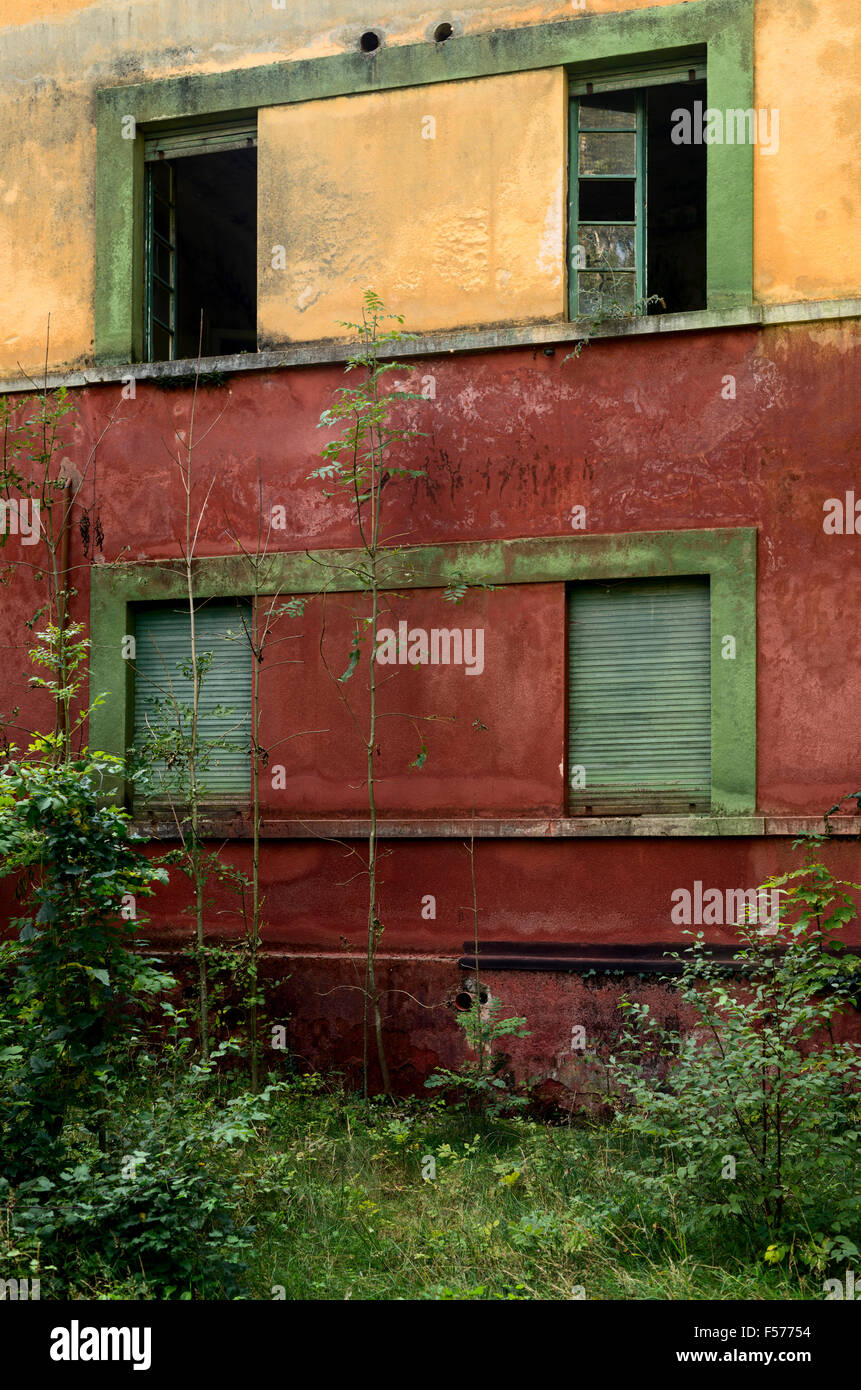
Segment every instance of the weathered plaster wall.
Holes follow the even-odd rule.
[[[846,784],[858,755],[846,732],[861,725],[861,697],[849,653],[861,596],[856,534],[825,534],[823,503],[857,486],[853,437],[859,337],[857,323],[714,332],[671,338],[596,341],[575,361],[529,349],[424,360],[392,378],[415,389],[432,377],[436,398],[411,405],[409,419],[423,433],[403,459],[427,476],[394,486],[387,500],[387,527],[404,545],[571,534],[571,507],[585,506],[589,534],[750,526],[758,528],[758,803],[764,814],[819,814]],[[393,808],[457,806],[468,815],[473,799],[490,814],[551,808],[559,796],[564,718],[558,716],[565,646],[554,585],[471,593],[461,609],[420,594],[399,606],[413,625],[486,626],[486,673],[478,678],[437,668],[427,689],[405,668],[394,684],[422,714],[458,715],[457,729],[431,727],[433,759],[421,775],[405,770],[415,753],[414,731],[397,734],[398,776],[385,790]],[[255,544],[258,469],[266,508],[285,507],[288,529],[271,533],[276,549],[348,547],[356,540],[346,499],[326,500],[320,480],[309,480],[325,436],[316,423],[345,377],[340,366],[235,374],[227,387],[202,390],[198,403],[198,454],[200,495],[213,483],[198,545],[200,555],[235,554],[228,528]],[[176,557],[183,520],[181,483],[164,446],[188,426],[189,395],[140,381],[135,400],[121,401],[119,384],[77,391],[81,421],[68,440],[68,458],[81,470],[111,410],[120,407],[81,496],[86,505],[99,504],[107,560]],[[292,654],[303,660],[268,698],[268,717],[291,727],[330,727],[335,746],[348,738],[316,661],[320,613],[312,604]],[[330,743],[311,738],[290,745],[291,774],[302,809],[331,814],[357,803],[334,785]],[[19,652],[33,603],[26,571],[18,570],[2,596],[3,643]],[[0,663],[0,708],[27,703],[26,676],[18,658]],[[333,664],[346,649],[352,596],[328,611]],[[87,566],[75,536],[72,555],[82,615],[88,617]],[[11,537],[0,561],[33,558]],[[474,717],[496,730],[491,737],[468,732]],[[347,754],[350,781],[360,775]],[[482,740],[498,744],[489,757]]]
[[[561,68],[514,75],[269,108],[259,115],[259,338],[261,346],[333,336],[366,286],[374,286],[414,332],[510,320],[550,319],[565,317],[564,230],[566,123],[564,75]],[[278,244],[286,249],[287,269],[273,269],[271,251]]]
[[[100,87],[351,51],[374,15],[343,0],[290,0],[283,11],[265,2],[238,10],[227,0],[205,6],[161,0],[85,4],[1,1],[3,71],[0,112],[0,371],[34,370],[44,359],[47,319],[51,316],[50,362],[58,367],[91,360],[93,351],[95,91]],[[756,154],[756,292],[770,301],[854,295],[861,287],[851,251],[859,201],[858,135],[851,107],[858,84],[860,15],[840,0],[756,0],[756,104],[780,109],[780,149],[775,155]],[[534,175],[519,161],[520,186],[510,173],[497,190],[516,235],[495,243],[491,225],[473,240],[461,318],[456,320],[457,288],[450,274],[439,274],[446,227],[437,228],[411,273],[409,237],[377,255],[376,288],[409,306],[425,325],[471,324],[479,311],[501,317],[540,313],[556,302],[555,278],[562,258],[561,223],[543,221],[558,201],[558,166],[550,169],[549,149]],[[427,42],[440,20],[452,21],[456,34],[567,19],[575,26],[583,15],[644,8],[630,0],[588,0],[584,12],[558,0],[529,4],[478,3],[445,13],[421,0],[405,0],[380,26],[389,44]],[[491,145],[510,146],[514,138],[499,110],[488,128],[471,116],[455,143],[422,150],[419,163],[409,169],[402,136],[394,153],[406,177],[417,224],[427,228],[440,201],[464,217],[472,204],[445,171],[443,183],[419,185],[419,171],[449,150],[471,193],[479,188],[484,211],[489,171],[460,158],[468,136],[477,142],[476,165]],[[353,317],[353,299],[331,292],[299,306],[302,295],[316,296],[328,258],[308,234],[303,264],[292,261],[297,298],[277,308],[266,278],[263,318],[269,334],[332,335],[334,319]],[[405,204],[391,201],[391,171],[379,164],[383,196],[369,212],[367,245],[380,253],[385,218],[405,221]],[[342,189],[315,187],[302,218],[344,227]],[[362,228],[352,231],[355,206],[349,224],[353,263],[339,269],[337,285],[353,289],[352,275],[362,268]],[[273,161],[275,190],[260,189],[265,211],[277,203],[290,172]],[[512,287],[504,271],[529,265],[526,283]],[[272,253],[262,239],[261,266],[265,278]],[[546,235],[537,254],[535,217]],[[475,289],[477,257],[484,287]],[[486,270],[479,246],[487,234]],[[349,185],[362,194],[355,171]]]
[[[859,338],[857,323],[704,333],[665,338],[595,342],[575,361],[525,348],[404,365],[404,384],[434,377],[436,398],[413,408],[416,426],[428,431],[404,460],[428,475],[389,493],[388,526],[408,543],[570,534],[570,508],[583,503],[591,533],[757,526],[758,802],[759,813],[817,815],[859,782],[857,738],[861,708],[853,645],[861,596],[860,535],[825,533],[823,503],[854,485],[851,437]],[[485,627],[485,672],[401,668],[384,695],[385,710],[443,717],[417,728],[398,717],[380,740],[380,808],[401,813],[558,814],[562,806],[565,646],[563,586],[527,584],[471,593],[458,609],[430,590],[393,605],[411,624]],[[681,939],[669,916],[674,889],[751,887],[799,861],[786,837],[567,839],[545,837],[475,842],[481,939],[562,946],[663,943]],[[324,438],[315,423],[345,376],[336,366],[234,375],[226,387],[203,390],[198,401],[198,437],[213,426],[197,455],[200,499],[213,481],[200,541],[201,555],[233,553],[228,526],[254,546],[258,468],[266,507],[285,506],[288,522],[274,544],[289,550],[354,544],[348,506],[323,499],[320,480],[308,480]],[[290,977],[277,996],[294,1052],[311,1065],[351,1064],[360,1056],[361,998],[352,989],[362,933],[362,885],[349,842],[266,838],[262,858],[267,923],[265,940],[278,974]],[[463,979],[456,963],[472,933],[470,864],[460,839],[386,841],[381,876],[385,931],[380,962],[386,1023],[401,1086],[463,1055],[451,1001]],[[102,515],[106,560],[176,557],[182,528],[181,486],[164,444],[188,426],[190,394],[139,382],[135,400],[119,402],[119,386],[76,391],[81,416],[64,453],[79,470],[112,409],[122,405],[81,498]],[[264,742],[312,728],[271,755],[289,770],[284,792],[262,778],[264,810],[271,818],[358,813],[361,752],[319,661],[320,602],[314,601],[274,659],[298,662],[263,675]],[[534,1036],[517,1049],[524,1076],[553,1070],[564,1085],[590,1084],[569,1047],[572,1022],[607,1040],[618,1025],[619,979],[501,971],[487,976],[493,992],[529,1018]],[[30,572],[17,566],[6,578],[0,605],[0,712],[23,706],[8,735],[19,742],[46,716],[27,691],[22,655],[38,594]],[[154,936],[167,947],[188,936],[187,888],[179,875],[154,904]],[[327,656],[338,674],[345,668],[356,597],[333,595],[327,602]],[[843,839],[827,848],[828,861],[845,879],[860,880],[858,843]],[[89,610],[88,562],[73,535],[75,612],[86,621]],[[661,1010],[676,1007],[661,985],[634,981],[632,987]],[[12,538],[0,555],[3,566],[34,557]],[[424,770],[408,771],[422,733],[430,751]],[[248,844],[236,841],[226,851],[231,862],[248,865]],[[436,897],[436,918],[421,916],[424,896]],[[227,934],[236,917],[212,917]],[[714,927],[709,935],[728,943],[732,934]]]
[[[860,286],[858,221],[861,216],[861,125],[858,114],[858,93],[861,88],[861,6],[834,0],[756,0],[755,81],[756,106],[780,111],[780,146],[776,155],[757,154],[755,162],[755,293],[758,299],[773,302],[857,295]]]

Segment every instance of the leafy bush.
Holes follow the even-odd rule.
[[[846,954],[837,934],[856,912],[846,889],[859,885],[837,881],[815,856],[818,840],[811,841],[802,868],[768,880],[767,889],[782,889],[786,900],[773,933],[746,923],[739,928],[741,977],[735,980],[709,955],[700,932],[686,954],[678,992],[697,1017],[697,1028],[685,1038],[659,1025],[646,1005],[627,1004],[632,1024],[623,1035],[623,1052],[611,1063],[622,1092],[617,1121],[626,1130],[656,1143],[660,1156],[645,1180],[667,1211],[678,1201],[697,1204],[708,1218],[733,1221],[758,1241],[793,1240],[848,1257],[856,1255],[861,1213],[855,1160],[861,1135],[861,1045],[834,1041],[831,1024],[856,1000],[859,960]]]
[[[57,766],[38,760],[4,768],[0,776],[0,874],[17,876],[17,893],[27,903],[27,914],[11,922],[19,931],[18,943],[7,944],[0,959],[7,975],[1,1038],[7,1079],[0,1100],[6,1168],[10,1175],[31,1173],[33,1163],[51,1169],[64,1160],[60,1134],[69,1106],[97,1108],[112,1070],[111,1048],[122,1033],[128,1034],[130,1006],[145,1007],[174,980],[132,948],[138,928],[135,903],[168,876],[144,857],[130,836],[126,812],[102,803],[105,780],[119,775],[119,761],[106,755],[94,754]]]
[[[7,1235],[16,1253],[37,1252],[41,1265],[54,1271],[46,1280],[43,1297],[77,1296],[93,1288],[121,1290],[120,1297],[171,1299],[242,1297],[247,1294],[255,1225],[248,1212],[247,1178],[242,1170],[248,1148],[259,1146],[261,1129],[269,1123],[271,1098],[284,1087],[275,1082],[258,1095],[242,1092],[218,1102],[214,1062],[204,1065],[189,1060],[183,1048],[184,1060],[180,1074],[150,1071],[145,1091],[121,1080],[113,1082],[111,1101],[117,1124],[106,1154],[82,1146],[64,1169],[19,1182],[14,1189],[0,1179],[0,1200],[7,1199]]]
[[[500,1019],[501,1001],[492,997],[483,1005],[477,993],[473,998],[469,1009],[457,1015],[457,1022],[463,1028],[470,1046],[475,1051],[475,1061],[466,1062],[456,1070],[439,1068],[425,1082],[425,1087],[444,1087],[459,1094],[458,1105],[475,1106],[485,1115],[496,1116],[524,1107],[528,1103],[526,1097],[518,1095],[504,1069],[509,1058],[494,1046],[500,1038],[509,1036],[522,1037],[529,1036],[524,1016]]]

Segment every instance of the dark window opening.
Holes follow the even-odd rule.
[[[647,244],[648,294],[660,294],[666,303],[667,313],[707,308],[706,267],[706,146],[702,144],[673,144],[671,137],[674,111],[685,109],[691,112],[691,126],[693,130],[693,102],[698,99],[706,107],[706,83],[700,82],[653,88],[648,92],[647,199]],[[660,306],[650,306],[650,312],[665,312]]]
[[[147,165],[147,207],[145,356],[150,361],[197,357],[199,345],[205,357],[256,350],[257,150],[249,141],[248,147],[151,160]]]
[[[634,222],[635,218],[635,193],[633,180],[593,180],[581,179],[579,193],[579,213],[581,222],[618,221]]]

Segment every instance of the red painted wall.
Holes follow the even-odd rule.
[[[858,327],[844,323],[613,340],[591,344],[577,360],[528,349],[448,356],[405,367],[398,379],[415,391],[432,378],[435,398],[406,408],[405,418],[424,432],[401,459],[427,476],[388,488],[387,530],[403,544],[570,533],[571,506],[585,505],[590,533],[738,526],[758,527],[758,812],[815,816],[861,782],[861,689],[857,677],[857,627],[861,593],[861,536],[825,534],[823,503],[861,485],[857,462]],[[380,811],[395,816],[549,816],[563,814],[565,626],[563,585],[526,585],[472,592],[456,609],[428,591],[393,600],[390,626],[485,628],[485,671],[477,678],[456,667],[394,667],[381,697],[386,723],[378,759]],[[669,919],[670,893],[681,886],[751,887],[796,860],[787,838],[718,839],[480,840],[476,853],[482,937],[547,943],[667,942],[679,938]],[[289,529],[275,534],[275,546],[289,550],[356,544],[348,504],[323,498],[321,482],[308,479],[326,436],[316,423],[344,378],[340,366],[242,373],[198,397],[197,499],[213,484],[197,548],[200,555],[232,554],[231,529],[254,546],[259,473],[265,507],[286,506]],[[293,1015],[291,1042],[312,1063],[355,1058],[360,999],[340,938],[362,947],[363,893],[355,857],[336,843],[265,841],[268,941],[293,957],[281,1007]],[[449,1000],[462,978],[455,963],[472,931],[469,859],[460,841],[391,841],[383,867],[384,947],[397,989],[386,1004],[408,1085],[434,1060],[453,1060],[462,1049]],[[189,422],[190,394],[140,382],[134,400],[121,400],[119,384],[75,392],[81,411],[65,452],[71,468],[81,470],[112,409],[116,412],[80,498],[100,511],[107,560],[176,556],[183,523],[182,487],[168,451]],[[281,620],[283,667],[263,674],[263,743],[306,729],[271,758],[288,769],[286,790],[260,778],[265,812],[275,818],[362,815],[363,752],[319,658],[320,599],[298,620]],[[492,987],[529,1016],[535,1039],[520,1047],[525,1071],[564,1055],[574,1010],[594,989],[575,976],[500,975]],[[35,726],[48,716],[26,689],[24,618],[37,606],[37,585],[17,566],[0,589],[0,712],[21,704],[19,724]],[[325,650],[337,674],[344,670],[358,597],[327,599]],[[164,944],[178,941],[183,889],[179,882],[157,904]],[[842,839],[829,848],[830,863],[847,878],[861,878],[857,843]],[[75,537],[76,613],[88,613],[88,567]],[[0,561],[33,561],[32,551],[10,539]],[[429,750],[423,770],[409,770],[422,736]],[[425,894],[436,897],[436,920],[419,915]],[[607,985],[595,1019],[615,1009]],[[721,394],[732,376],[736,398]]]

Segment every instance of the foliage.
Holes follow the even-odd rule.
[[[233,746],[233,740],[202,735],[203,687],[213,659],[213,652],[202,650],[196,615],[200,606],[195,593],[196,549],[215,477],[211,480],[195,519],[193,501],[197,484],[196,449],[214,429],[227,405],[216,415],[198,442],[198,391],[202,377],[199,352],[193,383],[192,400],[185,431],[174,427],[177,449],[168,448],[182,489],[184,533],[179,542],[190,636],[188,660],[180,663],[179,673],[190,686],[189,700],[179,699],[173,685],[173,673],[165,667],[165,687],[158,692],[153,720],[138,750],[133,775],[142,793],[152,792],[154,782],[168,797],[181,848],[172,858],[187,876],[193,896],[190,912],[194,920],[194,957],[197,963],[200,1052],[205,1062],[210,1052],[210,987],[207,972],[206,915],[208,883],[214,860],[204,843],[207,829],[205,813],[206,779],[216,753]],[[203,335],[203,314],[201,310],[200,343]],[[214,713],[230,713],[220,705]]]
[[[127,1081],[116,1085],[113,1100],[132,1113],[118,1116],[119,1134],[112,1139],[109,1154],[81,1154],[58,1174],[22,1181],[15,1191],[11,1215],[12,1234],[19,1245],[39,1247],[40,1257],[58,1272],[52,1282],[54,1297],[68,1290],[70,1285],[121,1281],[126,1296],[154,1298],[242,1297],[254,1229],[253,1222],[239,1213],[244,1189],[240,1175],[231,1166],[237,1152],[256,1140],[277,1083],[258,1096],[240,1093],[220,1107],[206,1095],[212,1081],[211,1066],[191,1064],[179,1080],[164,1073],[153,1076],[148,1105],[135,1107],[135,1094]]]
[[[473,996],[470,1007],[457,1015],[457,1022],[464,1030],[469,1046],[474,1050],[475,1060],[465,1062],[457,1071],[438,1067],[425,1082],[426,1087],[444,1087],[455,1091],[464,1098],[467,1107],[476,1106],[484,1115],[499,1116],[525,1106],[527,1102],[525,1097],[518,1095],[504,1069],[508,1060],[504,1052],[494,1046],[500,1038],[513,1036],[520,1038],[531,1036],[525,1026],[527,1019],[520,1017],[499,1018],[502,1002],[493,996],[483,1005],[480,991]]]
[[[392,451],[416,436],[418,431],[393,424],[393,409],[399,402],[424,399],[417,393],[384,390],[386,375],[398,369],[396,363],[383,361],[387,351],[411,337],[397,327],[385,329],[386,320],[402,324],[402,316],[387,314],[380,298],[370,289],[364,293],[361,322],[340,324],[358,335],[359,347],[350,357],[345,371],[362,373],[358,386],[339,388],[334,404],[321,414],[319,427],[341,431],[320,451],[324,462],[308,476],[333,484],[336,490],[323,493],[329,498],[345,492],[352,506],[362,553],[357,565],[347,567],[371,601],[371,613],[354,619],[354,633],[345,671],[333,680],[358,732],[365,753],[369,830],[365,873],[368,885],[363,996],[363,1091],[367,1095],[369,1087],[369,1040],[372,1026],[384,1092],[391,1089],[384,1043],[376,967],[377,952],[384,928],[379,897],[375,753],[378,743],[377,669],[375,659],[380,598],[387,563],[399,550],[388,542],[383,529],[383,492],[396,479],[424,477],[424,470],[404,467],[393,461]],[[370,632],[372,649],[367,657],[368,707],[365,723],[361,723],[343,688],[358,670],[364,642]],[[413,767],[420,768],[427,757],[423,741]]]
[[[43,585],[44,600],[25,625],[32,629],[46,614],[55,674],[56,721],[55,725],[56,757],[72,756],[68,690],[73,681],[73,672],[66,667],[67,656],[72,656],[73,638],[66,642],[70,605],[77,591],[72,587],[68,550],[74,505],[78,502],[103,438],[113,426],[118,407],[111,414],[94,442],[79,474],[68,474],[61,453],[67,446],[68,427],[77,408],[65,385],[49,390],[47,383],[50,331],[49,321],[44,383],[26,403],[0,397],[0,500],[5,504],[29,507],[32,533],[39,544],[16,561],[16,567],[30,570],[37,583]],[[93,481],[93,499],[88,508],[81,507],[79,526],[85,557],[90,557],[90,536],[99,549],[104,543],[104,534]],[[0,550],[7,543],[6,527],[0,530]]]
[[[6,766],[0,773],[0,873],[15,875],[28,912],[11,923],[19,931],[19,943],[5,952],[5,965],[17,967],[6,1005],[7,1062],[13,1074],[1,1101],[10,1161],[24,1172],[36,1153],[55,1160],[62,1154],[57,1142],[67,1108],[73,1104],[97,1108],[111,1070],[110,1047],[128,1025],[127,1012],[131,1005],[145,1006],[173,980],[134,950],[136,901],[153,893],[153,884],[168,876],[144,857],[129,834],[127,815],[116,807],[102,804],[103,782],[120,774],[121,762],[104,754],[90,754],[58,766],[41,760]]]
[[[578,340],[573,351],[563,358],[563,364],[572,358],[578,358],[598,328],[607,323],[622,322],[631,322],[635,319],[646,316],[656,303],[666,310],[666,303],[660,295],[655,294],[637,299],[633,304],[624,303],[619,299],[616,282],[619,277],[607,263],[599,267],[612,277],[612,291],[608,294],[602,294],[598,308],[585,319],[585,333],[582,339]]]
[[[684,1038],[658,1024],[647,1005],[627,1004],[632,1024],[623,1035],[622,1054],[612,1065],[622,1092],[618,1122],[628,1132],[648,1137],[658,1151],[647,1180],[664,1204],[699,1205],[708,1218],[735,1222],[760,1243],[790,1240],[853,1249],[861,1234],[861,1203],[857,1180],[857,1154],[861,1130],[861,1045],[834,1041],[831,1024],[857,997],[860,961],[846,954],[838,933],[856,912],[846,889],[859,886],[835,880],[817,856],[819,841],[812,839],[802,868],[769,879],[764,888],[783,891],[782,919],[771,932],[745,922],[739,929],[741,978],[733,981],[708,952],[701,933],[697,933],[684,959],[678,993],[697,1019],[697,1029]]]

